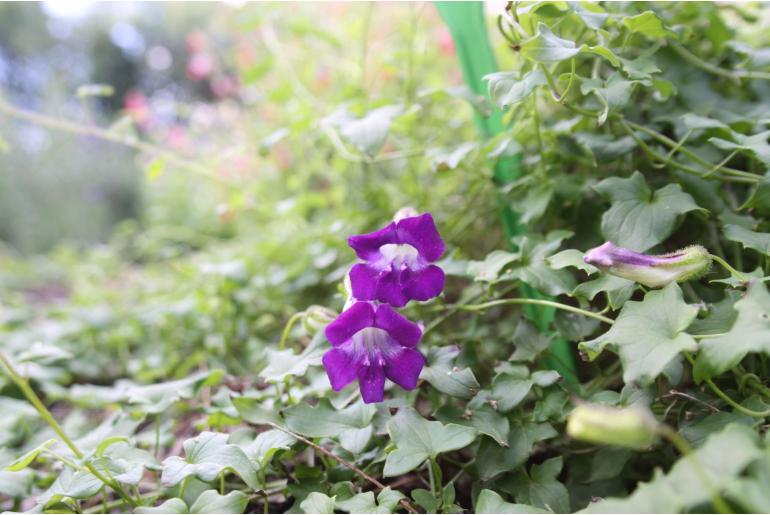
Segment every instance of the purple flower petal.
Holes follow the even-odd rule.
[[[332,322],[326,326],[325,333],[326,337],[332,345],[336,346],[341,345],[347,341],[356,333],[361,330],[374,324],[375,320],[375,314],[373,306],[367,302],[357,302],[344,311]]]
[[[366,264],[356,264],[351,269],[349,273],[351,289],[353,298],[363,301],[377,300],[377,291],[380,280],[381,273]]]
[[[362,397],[365,403],[381,402],[384,398],[384,391],[385,373],[381,365],[372,364],[371,366],[363,366],[359,368],[357,373],[359,382],[359,386]]]
[[[445,280],[445,276],[443,270],[439,267],[435,265],[431,265],[421,270],[412,272],[411,277],[404,288],[404,294],[408,297],[414,300],[423,301],[433,298],[439,295],[443,289]]]
[[[379,230],[366,234],[350,236],[348,239],[349,246],[354,250],[358,257],[364,260],[376,260],[379,256],[379,251],[380,247],[386,244],[398,243],[398,236],[396,228],[396,223],[392,223]]]
[[[425,359],[421,353],[413,349],[403,349],[401,353],[387,361],[385,371],[386,377],[406,390],[411,390],[415,388],[421,371],[425,363]]]
[[[337,348],[333,348],[324,354],[322,360],[332,387],[335,391],[339,391],[356,379],[356,375],[357,364],[343,351]]]
[[[445,251],[445,246],[436,227],[433,219],[431,213],[425,213],[421,215],[400,220],[397,224],[398,243],[405,243],[414,246],[424,259],[430,262],[438,260]]]
[[[374,315],[374,327],[382,329],[389,333],[391,337],[405,347],[415,347],[418,343],[422,335],[422,331],[419,326],[398,313],[390,306],[386,304],[382,304],[378,306]]]
[[[401,278],[403,272],[399,271],[389,271],[380,275],[377,286],[376,300],[383,302],[395,307],[401,307],[407,304],[410,299],[405,294]]]

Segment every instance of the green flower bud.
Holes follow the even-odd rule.
[[[690,246],[672,253],[660,255],[648,255],[635,252],[608,242],[600,246],[590,250],[584,255],[584,261],[609,274],[632,280],[648,287],[661,287],[675,281],[680,282],[698,278],[706,274],[711,266],[711,257],[708,251],[703,247],[698,245]]]
[[[302,320],[303,326],[310,335],[322,329],[337,317],[338,314],[334,311],[324,306],[314,305],[305,310]]]
[[[574,409],[568,418],[567,427],[567,433],[573,438],[599,444],[617,446],[635,449],[642,449],[647,448],[656,440],[658,423],[648,410],[637,408],[626,408],[622,409],[599,405],[589,404],[581,404]]]

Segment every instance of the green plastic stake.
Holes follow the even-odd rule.
[[[482,79],[485,75],[497,71],[497,64],[488,37],[482,2],[449,2],[439,1],[434,4],[451,33],[466,85],[477,94],[489,97],[486,84]],[[568,342],[557,338],[551,345],[551,355],[547,359],[548,366],[557,371],[573,384],[577,381],[576,367]],[[503,227],[510,247],[515,251],[512,238],[523,233],[525,228],[518,222],[518,216],[509,206],[501,193],[497,194],[497,202]],[[494,181],[499,186],[503,186],[512,182],[522,174],[522,155],[516,155],[512,157],[498,160],[494,170]],[[491,137],[504,131],[501,111],[495,109],[490,116],[485,117],[475,112],[475,122],[480,132],[486,137]],[[535,322],[541,330],[547,331],[554,318],[554,309],[528,305],[523,307],[529,318]],[[522,294],[529,298],[545,299],[546,297],[528,285],[522,284]]]

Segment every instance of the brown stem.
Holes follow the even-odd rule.
[[[387,486],[365,472],[345,459],[338,456],[321,446],[284,427],[268,421],[267,425],[284,432],[288,434],[319,452],[333,459],[339,463],[357,474],[361,477],[375,486],[379,491],[387,487]],[[410,513],[416,514],[418,512],[410,502],[405,499],[401,499],[400,504]]]

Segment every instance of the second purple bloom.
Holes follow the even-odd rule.
[[[364,262],[353,266],[350,272],[350,278],[353,297],[359,300],[375,300],[397,307],[405,306],[410,300],[425,301],[439,295],[443,289],[445,277],[442,269],[432,263],[436,261],[443,255],[445,247],[430,213],[426,213],[397,220],[377,231],[371,233],[351,236],[348,240],[349,245]]]

